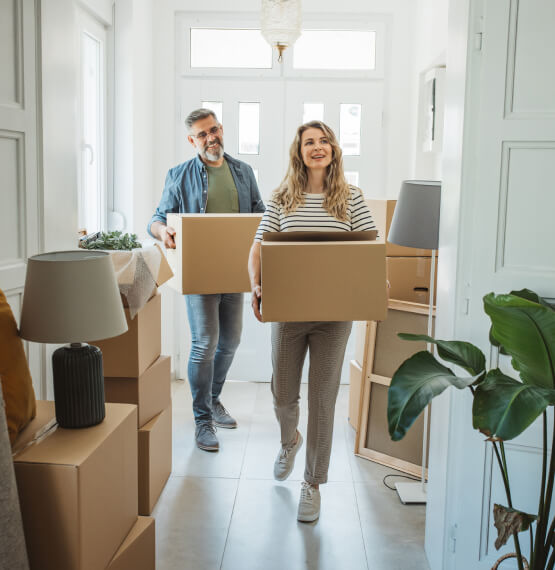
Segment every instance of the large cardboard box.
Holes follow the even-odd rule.
[[[357,232],[346,233],[339,236],[339,232],[320,232],[320,241],[262,241],[261,246],[262,316],[265,322],[382,320],[386,315],[385,245],[373,241],[335,241],[348,237],[355,240]],[[289,239],[286,233],[271,234],[273,239]]]
[[[157,294],[149,300],[145,306],[136,314],[135,318],[131,319],[127,308],[125,312],[128,326],[128,331],[122,335],[108,339],[90,341],[90,343],[100,348],[102,352],[104,376],[113,377],[138,377],[161,355],[161,295]]]
[[[378,241],[386,243],[386,256],[421,257],[431,256],[431,250],[405,247],[387,242],[387,238],[397,200],[373,199],[364,200],[369,207],[373,218],[379,231],[379,237]]]
[[[155,570],[155,520],[150,517],[138,517],[136,522],[116,553],[106,570]]]
[[[247,267],[249,252],[253,242],[262,214],[167,214],[167,224],[175,229],[176,250],[167,250],[167,258],[174,275],[168,282],[169,286],[184,294],[203,294],[247,292],[251,291]]]
[[[156,416],[138,431],[138,444],[139,454],[138,458],[139,480],[138,498],[140,515],[150,515],[164,487],[171,472],[172,464],[172,411],[170,405],[165,410]]]
[[[350,425],[356,430],[358,429],[359,408],[360,404],[362,383],[362,366],[355,360],[350,360],[350,374],[349,397],[349,413],[348,420]]]
[[[171,404],[171,358],[167,356],[160,356],[144,373],[137,377],[104,377],[105,402],[137,404],[138,408],[138,429]]]
[[[389,294],[389,298],[399,300],[423,304],[429,304],[431,257],[386,257],[387,278],[390,284]],[[437,286],[437,268],[435,274],[434,303],[435,305]]]
[[[106,404],[106,419],[96,426],[80,429],[57,429],[39,442],[29,446],[15,456],[14,462],[30,566],[33,570],[98,570],[106,567],[137,519],[137,473],[136,406],[124,404]]]

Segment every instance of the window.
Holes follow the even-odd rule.
[[[259,155],[260,128],[259,129],[260,119],[260,103],[256,102],[241,102],[239,105],[239,154],[252,154]]]
[[[254,29],[222,29],[190,28],[190,68],[249,68],[272,69],[272,49],[262,36],[260,30]]]
[[[344,174],[348,184],[358,187],[359,183],[359,172],[357,171],[345,171]]]
[[[303,124],[314,120],[323,121],[324,119],[324,103],[304,103],[303,110]]]
[[[80,227],[89,233],[105,229],[106,217],[106,177],[105,144],[106,138],[105,105],[105,76],[106,72],[105,57],[106,34],[104,28],[90,17],[83,15],[80,40],[81,59],[80,63],[81,87],[80,122],[81,147],[78,219]]]
[[[202,101],[201,106],[206,109],[213,111],[216,115],[218,121],[222,124],[223,112],[223,102],[207,101]]]
[[[361,116],[361,104],[340,104],[340,145],[345,156],[355,156],[360,155],[360,138]]]
[[[295,44],[293,50],[293,69],[346,70],[374,70],[376,66],[376,31],[336,30],[304,30]]]

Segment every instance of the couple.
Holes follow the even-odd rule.
[[[376,228],[360,191],[348,185],[344,177],[341,150],[333,132],[323,122],[315,121],[299,126],[291,148],[287,174],[265,208],[250,166],[227,155],[223,149],[223,129],[212,110],[198,109],[189,114],[185,122],[189,134],[188,139],[198,153],[196,157],[171,169],[168,174],[160,203],[148,227],[149,233],[170,248],[175,248],[174,229],[166,225],[166,213],[227,213],[264,212],[251,249],[248,265],[252,291],[252,308],[257,319],[261,321],[260,246],[263,232],[296,231],[362,231]],[[305,354],[310,349],[306,467],[299,505],[298,520],[304,522],[316,521],[320,512],[319,485],[326,482],[330,457],[335,405],[346,346],[352,322],[298,322],[294,323],[272,323],[272,391],[275,411],[281,430],[281,446],[274,465],[274,478],[285,480],[292,471],[296,454],[304,441],[298,429],[300,380]],[[217,451],[219,446],[214,427],[237,428],[237,423],[219,400],[226,376],[239,343],[242,325],[242,294],[185,295],[192,340],[188,369],[196,425],[195,436],[197,446],[202,450]]]

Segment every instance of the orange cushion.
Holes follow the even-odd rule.
[[[33,390],[32,381],[22,341],[18,334],[17,325],[4,293],[0,289],[0,376],[10,440],[12,444],[20,431],[35,417],[36,409],[35,395]]]

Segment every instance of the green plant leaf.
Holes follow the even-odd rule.
[[[494,516],[494,524],[498,532],[498,536],[495,542],[495,547],[497,550],[507,543],[514,533],[522,532],[528,530],[531,525],[539,517],[497,504],[494,504],[493,512]]]
[[[489,437],[504,440],[509,440],[518,436],[545,410],[547,406],[555,404],[555,390],[523,383],[503,374],[499,369],[489,370],[484,381],[476,388],[473,405],[473,426]]]
[[[402,439],[415,420],[433,398],[441,393],[450,386],[454,386],[460,389],[467,387],[475,381],[476,377],[459,378],[450,369],[440,364],[432,354],[427,351],[420,351],[405,361],[394,374],[388,392],[388,421],[390,437],[395,441]]]
[[[437,345],[440,358],[462,367],[473,376],[478,375],[485,371],[485,357],[481,350],[470,343],[461,341],[450,341],[438,340],[426,335],[420,335],[408,333],[398,333],[399,338],[405,340],[430,342]]]
[[[497,295],[490,293],[484,297],[484,310],[490,316],[492,323],[491,334],[512,358],[512,366],[519,372],[522,379],[525,383],[546,388],[555,388],[555,311],[549,307],[516,295]]]
[[[511,291],[510,294],[519,297],[530,300],[531,301],[540,304],[544,306],[555,310],[555,305],[551,303],[545,299],[541,297],[535,292],[528,289],[523,289],[518,291]]]

